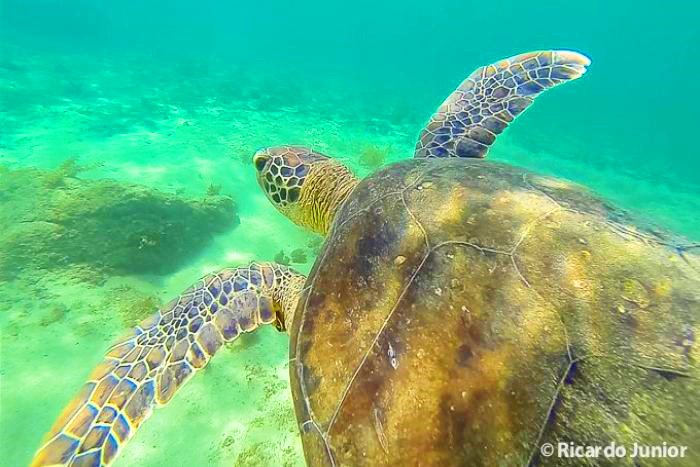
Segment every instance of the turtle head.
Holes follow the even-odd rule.
[[[280,146],[257,150],[253,157],[253,164],[255,168],[258,182],[268,198],[277,209],[297,224],[322,234],[327,233],[335,213],[357,182],[353,174],[340,162],[305,147],[293,146]]]
[[[253,163],[257,172],[258,182],[271,202],[281,211],[286,214],[285,209],[299,201],[304,183],[314,165],[330,158],[303,147],[281,146],[258,150],[253,157]]]

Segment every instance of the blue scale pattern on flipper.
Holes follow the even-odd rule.
[[[184,380],[192,374],[194,370],[188,363],[183,361],[173,365],[173,371],[174,381],[177,386],[181,385]]]
[[[585,72],[589,61],[585,56],[567,51],[543,51],[526,53],[477,69],[462,84],[440,107],[422,133],[416,148],[416,157],[485,157],[489,147],[508,124],[533,102],[534,98],[544,90],[568,80],[577,78]]]
[[[260,311],[261,319],[265,322],[269,322],[273,318],[274,314],[272,303],[265,297],[260,297]]]
[[[68,431],[72,434],[78,437],[84,436],[98,415],[98,408],[91,404],[88,404],[83,407],[75,416],[68,427]]]
[[[204,322],[202,318],[201,317],[197,317],[190,323],[189,327],[189,331],[193,333],[196,333]]]
[[[215,277],[212,281],[208,288],[210,292],[215,298],[218,297],[221,291],[221,282],[219,278]]]
[[[130,396],[136,391],[137,387],[136,383],[128,379],[122,379],[117,386],[114,391],[110,398],[108,403],[115,406],[118,409],[122,409],[124,405]]]
[[[540,93],[544,88],[536,82],[532,81],[528,81],[517,88],[517,93],[522,96],[529,96]]]
[[[138,421],[137,425],[144,417],[147,410],[153,405],[154,395],[154,381],[148,381],[136,391],[131,400],[127,404],[124,410],[129,419]]]
[[[250,276],[250,283],[256,286],[256,287],[260,287],[262,283],[262,275],[257,271],[251,271]]]
[[[65,464],[75,453],[79,446],[79,440],[64,434],[60,434],[50,442],[44,449],[47,454],[47,459],[49,462],[53,462],[61,464]]]
[[[85,452],[93,449],[99,447],[101,447],[108,435],[110,430],[109,426],[102,426],[98,425],[93,427],[87,435],[83,441],[78,452],[79,453]]]
[[[248,287],[248,282],[244,279],[241,277],[237,277],[234,281],[233,285],[233,289],[236,293],[237,292],[244,290]]]
[[[136,330],[124,337],[123,341],[111,347],[105,360],[91,374],[91,379],[66,411],[66,421],[64,425],[57,424],[54,436],[37,454],[37,459],[73,465],[104,465],[113,461],[119,451],[156,405],[156,393],[160,404],[170,400],[178,388],[199,368],[203,367],[224,342],[236,337],[241,329],[240,322],[247,332],[255,329],[260,322],[274,322],[275,306],[267,288],[278,284],[274,267],[253,264],[249,267],[222,271],[219,276],[209,276],[150,318],[141,322]],[[233,281],[240,277],[244,290],[234,291]],[[75,438],[84,433],[83,442]]]
[[[111,463],[114,459],[118,451],[119,445],[114,436],[111,434],[109,434],[103,448],[103,453],[102,460],[105,465]]]
[[[225,309],[216,315],[214,322],[221,331],[224,338],[228,340],[232,340],[234,338],[238,335],[237,322],[232,312],[226,309]]]
[[[201,330],[198,337],[203,349],[207,354],[212,355],[216,352],[223,343],[219,333],[216,329],[213,324],[207,323]]]
[[[205,292],[203,295],[203,300],[206,305],[210,305],[211,304],[213,300],[211,295],[210,294]]]
[[[457,155],[460,157],[470,158],[477,157],[481,154],[485,145],[476,141],[470,140],[463,140],[458,143],[456,150]],[[445,149],[445,153],[447,152]]]
[[[108,406],[102,409],[99,416],[97,420],[98,423],[104,423],[108,424],[113,422],[117,415],[117,411],[113,408]]]
[[[499,134],[506,128],[507,124],[499,119],[492,117],[488,117],[482,122],[482,126],[486,128],[495,134]]]
[[[190,353],[188,356],[187,360],[191,363],[193,367],[198,368],[202,368],[207,362],[209,358],[205,354],[200,345],[195,342],[190,344]]]
[[[69,467],[99,467],[102,465],[101,460],[101,451],[97,450],[94,451],[78,455],[74,458]]]

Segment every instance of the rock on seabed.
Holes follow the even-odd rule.
[[[201,199],[191,199],[142,186],[122,183],[110,179],[88,180],[35,169],[10,169],[0,166],[0,277],[10,278],[27,269],[50,269],[79,264],[92,268],[97,272],[116,274],[165,274],[174,270],[201,251],[215,234],[233,227],[238,221],[236,205],[232,198],[225,196],[207,196]]]

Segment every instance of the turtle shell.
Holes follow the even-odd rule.
[[[555,453],[551,458],[540,454],[544,443],[605,446],[613,442],[626,448],[629,455],[637,444],[689,446],[683,461],[700,466],[700,386],[696,340],[700,310],[700,257],[676,242],[635,226],[621,213],[577,185],[496,163],[473,159],[409,160],[393,165],[362,181],[337,215],[326,244],[311,273],[292,327],[290,372],[296,411],[308,465],[557,465],[564,461]],[[595,464],[634,465],[629,457],[591,460]]]

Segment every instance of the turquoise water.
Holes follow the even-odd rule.
[[[521,52],[544,48],[571,48],[592,57],[592,65],[584,78],[545,94],[497,140],[488,157],[584,183],[612,201],[694,241],[700,241],[700,163],[697,146],[698,7],[687,1],[663,5],[594,1],[558,5],[547,2],[454,2],[436,7],[430,2],[354,2],[341,7],[329,3],[253,2],[125,2],[0,0],[0,167],[52,170],[71,158],[84,168],[76,177],[83,180],[112,179],[182,196],[201,197],[213,186],[236,201],[240,222],[224,228],[176,269],[163,274],[110,274],[91,281],[92,272],[69,262],[53,268],[29,268],[0,282],[0,460],[7,466],[27,465],[45,432],[109,345],[130,324],[123,311],[145,295],[164,303],[209,271],[254,260],[270,260],[301,247],[308,257],[293,265],[305,273],[312,267],[315,237],[292,224],[271,207],[257,186],[249,158],[258,147],[288,143],[303,144],[343,160],[362,176],[378,165],[411,157],[417,134],[436,106],[476,67]],[[139,430],[115,465],[302,465],[288,385],[285,335],[266,329],[236,341]]]

